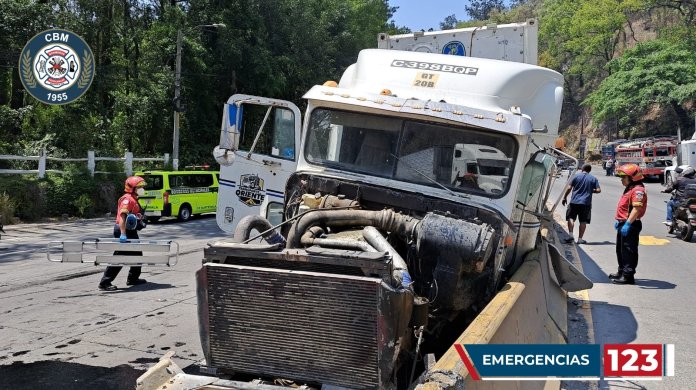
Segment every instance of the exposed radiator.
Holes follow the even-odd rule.
[[[404,334],[409,319],[412,299],[411,293],[397,293],[377,278],[236,265],[207,263],[198,273],[198,291],[201,337],[208,366],[221,370],[255,374],[263,377],[292,379],[299,383],[318,383],[356,389],[381,389],[394,387],[390,382],[400,335]]]

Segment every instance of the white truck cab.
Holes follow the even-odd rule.
[[[551,221],[546,205],[555,173],[555,159],[549,152],[557,136],[563,93],[563,78],[559,73],[527,63],[502,60],[536,42],[536,21],[460,32],[470,40],[464,43],[450,31],[427,35],[427,46],[444,55],[423,49],[423,34],[393,37],[380,35],[380,49],[363,49],[339,81],[313,86],[304,96],[308,103],[302,122],[298,108],[290,102],[236,94],[227,101],[216,158],[221,164],[218,224],[236,237],[209,243],[196,278],[201,341],[208,372],[241,373],[250,378],[284,378],[322,388],[408,389],[432,379],[427,372],[436,367],[418,366],[426,351],[451,350],[475,314],[480,313],[511,277],[530,286],[513,290],[533,292],[529,299],[500,297],[522,314],[499,310],[482,317],[514,323],[511,327],[490,325],[521,342],[560,343],[566,330],[564,314],[567,303],[560,289],[579,291],[593,285],[553,247],[550,229],[540,230],[541,220]],[[141,390],[151,378],[162,389],[180,383],[171,378],[174,367],[165,359],[141,378]],[[464,388],[465,374],[446,376],[450,388]],[[393,49],[411,42],[411,52]],[[264,241],[256,242],[251,230],[259,232]],[[231,388],[249,388],[230,381]]]
[[[677,146],[677,156],[672,159],[672,164],[666,167],[664,171],[664,185],[669,185],[676,181],[678,176],[675,170],[678,167],[685,169],[688,167],[696,167],[696,131],[691,139],[681,140]]]
[[[513,212],[520,181],[510,179],[519,176],[530,157],[540,147],[552,145],[557,135],[563,92],[563,78],[558,72],[528,64],[467,57],[391,50],[369,49],[360,52],[356,63],[347,69],[337,86],[316,85],[305,94],[308,103],[303,126],[297,106],[289,102],[235,94],[226,104],[220,145],[215,152],[221,167],[218,222],[223,230],[233,232],[238,220],[249,214],[270,215],[278,211],[284,199],[284,183],[293,171],[320,172],[324,175],[351,178],[391,188],[398,188],[450,199],[471,199],[486,205],[509,217]],[[488,175],[478,187],[458,185],[453,178],[461,162],[454,149],[469,150],[476,144],[486,150],[494,150],[495,157],[483,162],[493,164],[502,175]],[[301,146],[287,156],[280,154],[278,121],[268,119],[277,117],[279,111],[291,118],[295,128],[283,127],[282,131],[294,133],[284,136]],[[268,115],[256,115],[265,126],[261,132],[244,113],[251,113],[253,106],[262,106]],[[240,188],[243,176],[258,175],[260,180],[255,188]]]

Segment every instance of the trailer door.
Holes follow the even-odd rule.
[[[215,150],[216,159],[221,163],[217,212],[217,223],[222,230],[233,233],[240,220],[247,215],[263,215],[274,225],[281,222],[284,199],[284,190],[287,179],[296,170],[298,149],[300,143],[301,113],[295,104],[286,101],[246,95],[234,95],[225,104],[220,145]]]

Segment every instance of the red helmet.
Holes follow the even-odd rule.
[[[124,191],[128,193],[133,193],[137,187],[144,187],[146,184],[144,178],[137,176],[131,176],[131,177],[126,178]]]
[[[630,177],[634,181],[639,181],[644,179],[641,168],[637,164],[629,163],[630,164],[625,164],[621,166],[617,169],[616,174],[621,177],[626,176]]]

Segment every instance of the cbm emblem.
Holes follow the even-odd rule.
[[[19,76],[25,88],[34,98],[47,104],[58,105],[70,103],[84,94],[88,89],[94,78],[95,70],[94,57],[90,48],[81,37],[68,30],[56,29],[50,29],[42,32],[34,36],[25,46],[21,53],[19,61]]]
[[[242,202],[248,206],[258,206],[265,200],[264,185],[264,180],[257,175],[253,174],[249,174],[245,175],[240,175],[239,188],[236,192],[236,194],[240,200]]]

